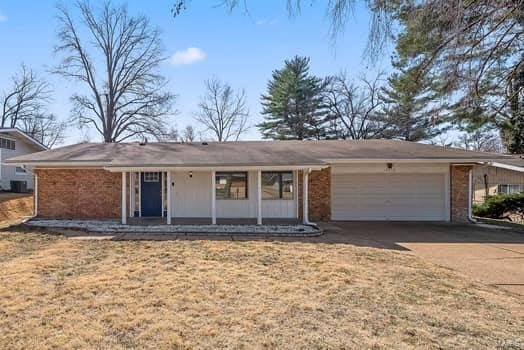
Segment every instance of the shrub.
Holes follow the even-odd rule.
[[[479,205],[474,205],[473,209],[473,213],[475,216],[491,218],[500,219],[504,218],[504,215],[510,212],[520,214],[524,214],[524,193],[520,193],[516,194],[500,194],[493,196],[488,197],[485,202]]]

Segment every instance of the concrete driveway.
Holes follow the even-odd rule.
[[[354,244],[354,245],[406,251],[443,266],[457,270],[485,283],[507,289],[512,292],[524,296],[524,232],[515,231],[511,229],[495,228],[485,225],[463,225],[447,223],[353,222],[339,222],[321,225],[325,232],[323,239],[327,241]]]

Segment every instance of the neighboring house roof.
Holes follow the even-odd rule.
[[[0,135],[5,134],[3,135],[14,136],[18,136],[22,138],[39,149],[42,150],[47,150],[48,148],[40,142],[34,138],[30,136],[21,130],[17,128],[0,128]]]
[[[491,166],[493,166],[521,172],[524,172],[524,155],[516,155],[518,156],[513,156],[509,159],[499,160],[495,162],[490,163]]]
[[[6,163],[29,164],[46,166],[57,166],[61,165],[76,166],[132,167],[156,167],[167,166],[171,167],[260,166],[292,165],[301,166],[320,166],[332,163],[353,162],[401,161],[466,163],[477,162],[486,162],[509,158],[503,155],[478,152],[396,140],[325,140],[321,141],[258,141],[173,143],[123,143],[119,144],[103,143],[82,143],[9,159]]]

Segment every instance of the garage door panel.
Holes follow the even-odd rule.
[[[332,220],[447,220],[446,205],[445,182],[446,174],[333,174],[332,179]]]

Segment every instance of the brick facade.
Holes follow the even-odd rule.
[[[318,171],[312,171],[309,175],[309,182],[308,180],[309,192],[308,202],[309,218],[312,221],[329,221],[331,216],[331,168],[326,168]],[[303,176],[302,172],[298,172],[298,197],[299,217],[302,218],[303,210],[302,211],[303,198],[302,200],[303,189],[302,185],[303,181]]]
[[[70,219],[91,218],[101,219],[106,218],[119,218],[121,214],[121,173],[113,173],[100,169],[36,169],[36,173],[38,177],[38,216],[44,218],[66,218]],[[312,171],[309,176],[309,219],[314,222],[319,221],[329,221],[331,217],[331,168],[326,168],[318,171]],[[451,216],[451,221],[462,222],[468,221],[469,170],[472,166],[451,166],[450,170]],[[298,208],[299,217],[302,218],[302,192],[303,173],[299,171],[297,184]]]
[[[472,168],[472,166],[464,166],[460,165],[454,166],[450,166],[450,187],[451,201],[450,199],[451,207],[451,221],[458,222],[468,222],[469,220],[468,216],[469,206],[469,172]]]
[[[118,218],[121,214],[121,173],[112,173],[102,169],[36,169],[38,180],[38,217],[47,218],[63,218],[72,219],[91,218],[95,219],[112,218]]]

